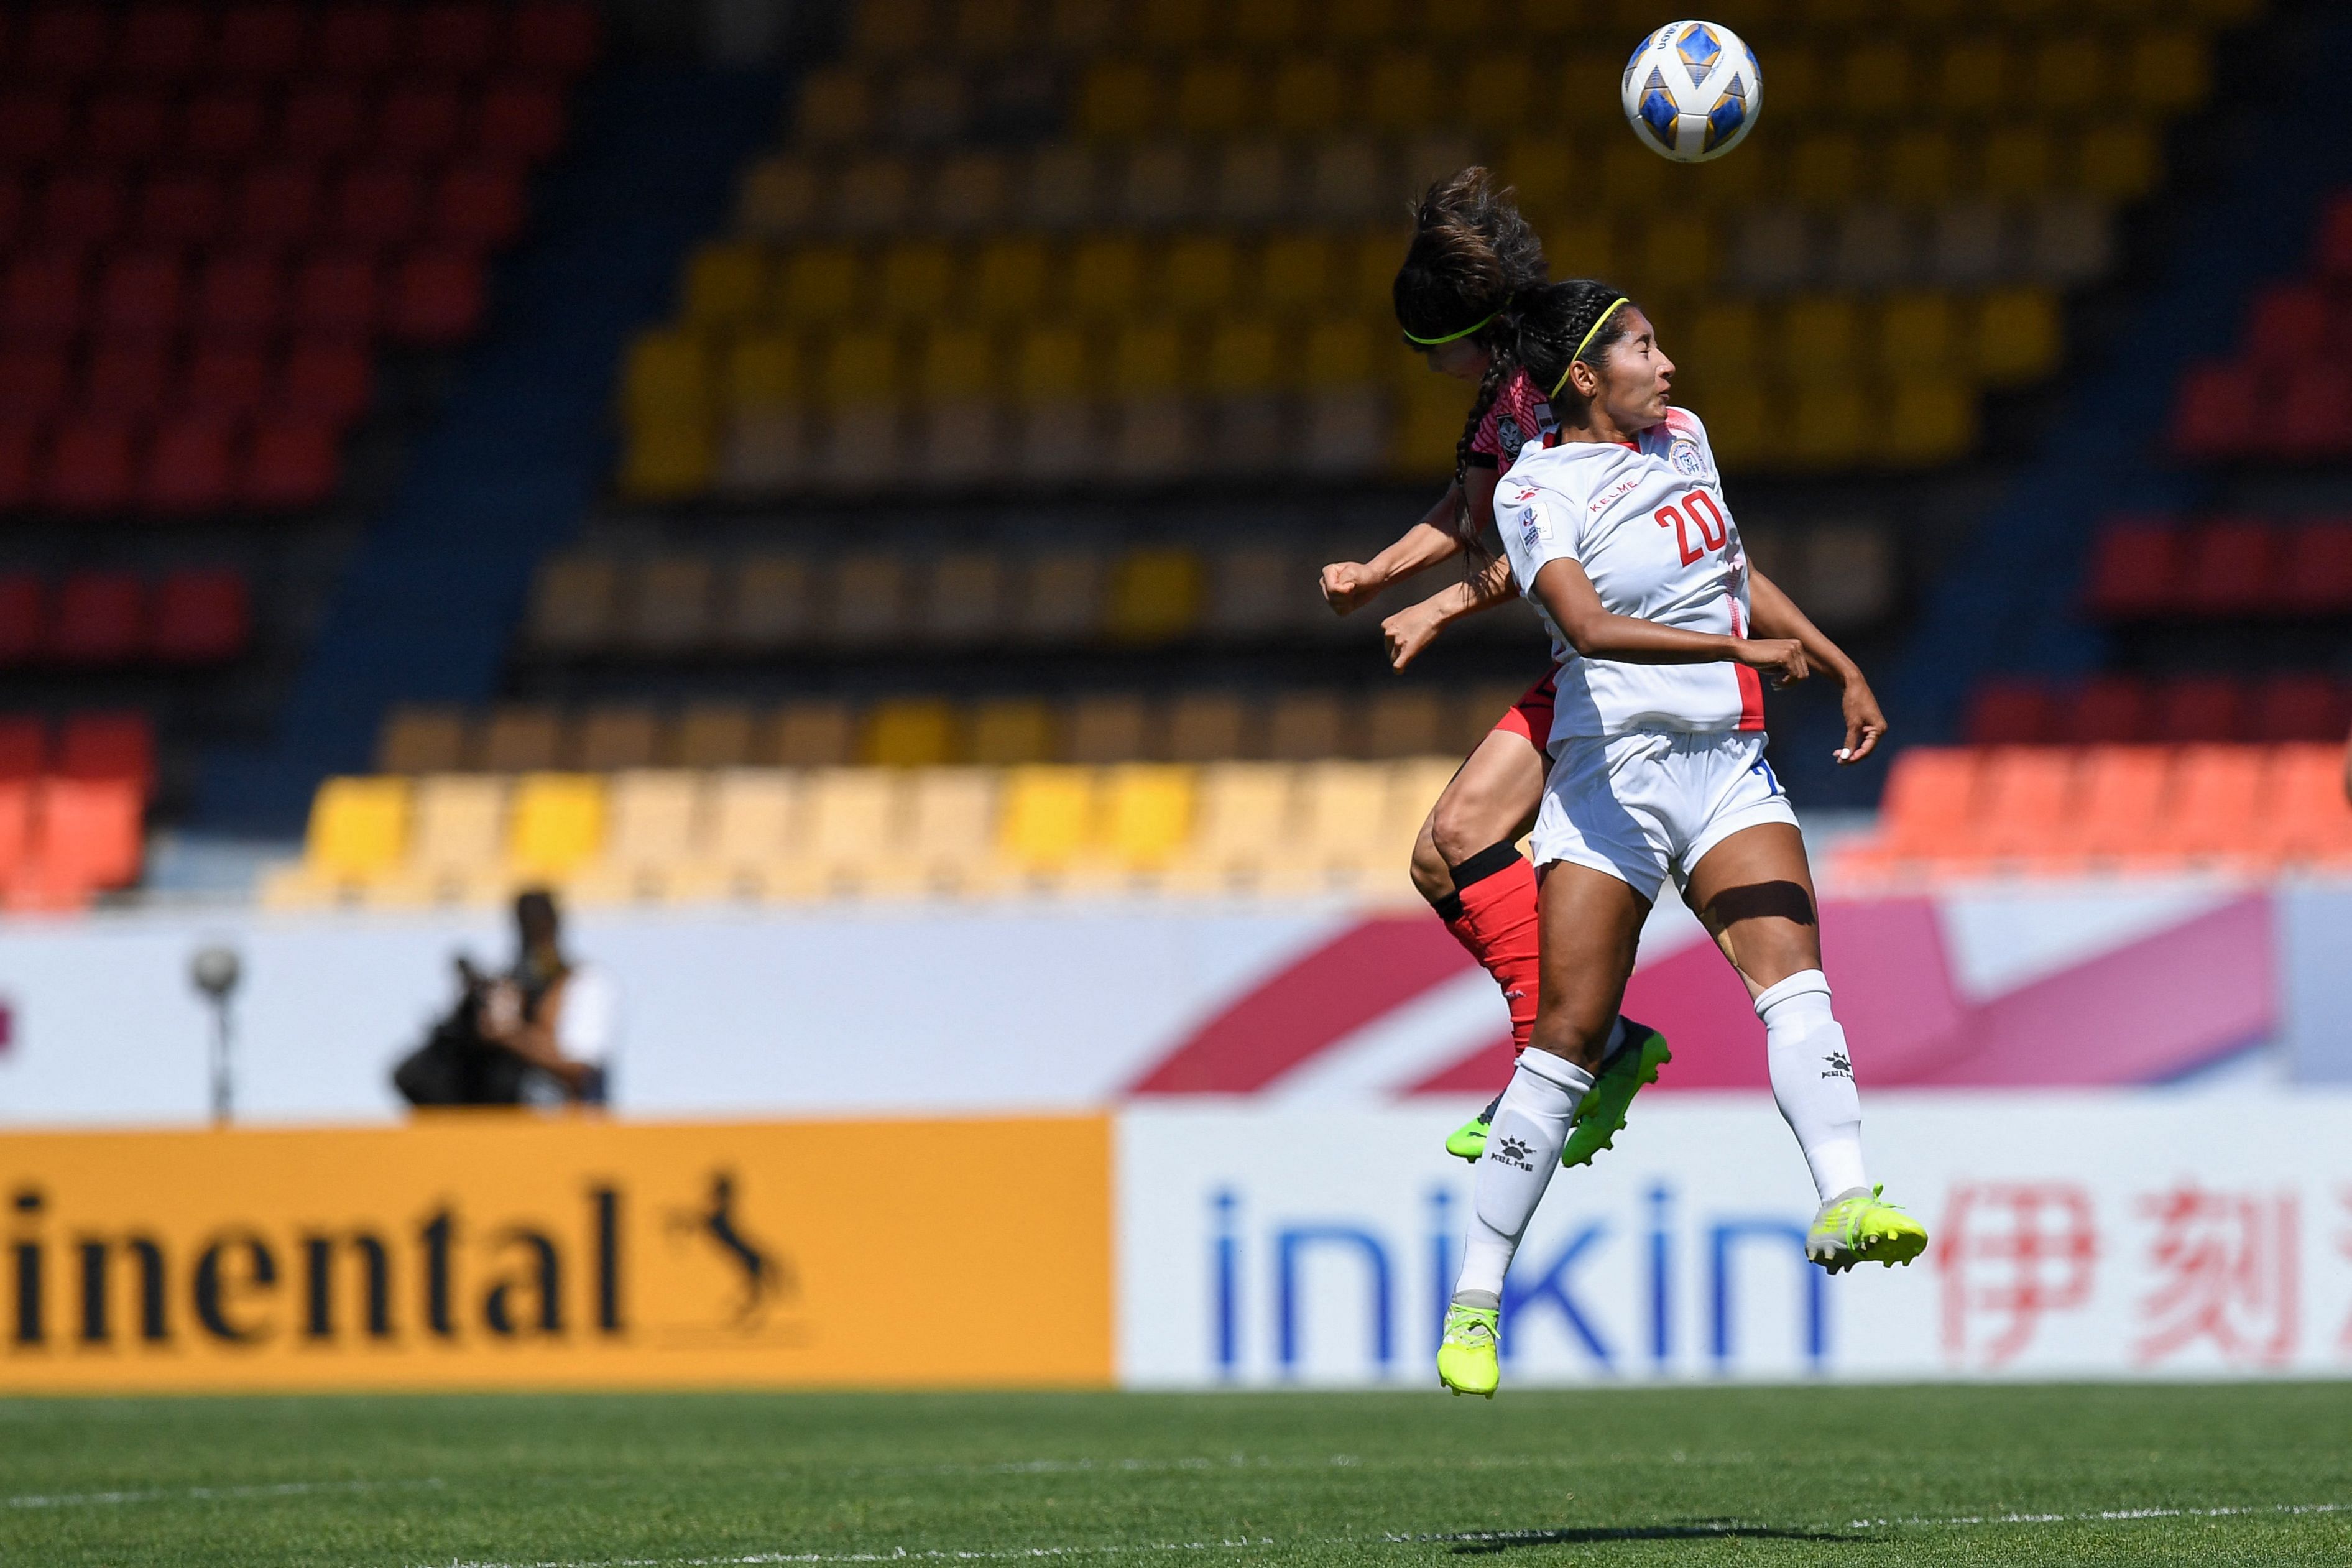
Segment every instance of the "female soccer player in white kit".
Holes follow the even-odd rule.
[[[1640,308],[1607,286],[1576,279],[1530,292],[1518,306],[1516,358],[1549,397],[1559,428],[1540,447],[1530,442],[1496,488],[1495,517],[1518,589],[1542,614],[1559,661],[1549,769],[1531,839],[1542,882],[1540,999],[1531,1038],[1498,1105],[1476,1172],[1464,1262],[1440,1343],[1439,1376],[1455,1393],[1495,1393],[1500,1296],[1509,1262],[1553,1173],[1580,1102],[1592,1087],[1651,906],[1669,876],[1755,990],[1776,1100],[1802,1149],[1821,1198],[1807,1252],[1833,1273],[1864,1261],[1909,1262],[1926,1247],[1926,1230],[1868,1184],[1851,1060],[1822,969],[1812,885],[1794,813],[1764,756],[1762,679],[1801,680],[1814,664],[1851,668],[1843,654],[1780,596],[1775,637],[1752,637],[1747,564],[1702,423],[1669,403],[1674,369]]]

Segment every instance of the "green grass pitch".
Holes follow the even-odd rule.
[[[1519,1563],[2286,1564],[2352,1562],[2352,1384],[1712,1389],[1507,1394],[1493,1404],[1428,1394],[445,1396],[0,1401],[0,1562],[14,1565],[785,1563],[877,1561],[1413,1564],[1496,1554]]]

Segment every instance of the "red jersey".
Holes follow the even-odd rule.
[[[1473,438],[1468,466],[1507,470],[1527,441],[1540,439],[1553,431],[1556,426],[1547,402],[1523,371],[1516,371],[1505,381]]]

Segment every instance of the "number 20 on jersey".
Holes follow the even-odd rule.
[[[1659,526],[1674,528],[1683,566],[1694,564],[1707,553],[1722,550],[1728,541],[1725,517],[1712,497],[1702,489],[1693,489],[1676,504],[1668,504],[1658,509],[1653,517]],[[1691,535],[1695,524],[1699,542],[1695,545]]]

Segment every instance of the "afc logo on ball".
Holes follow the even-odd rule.
[[[1683,437],[1673,442],[1667,453],[1668,463],[1679,473],[1695,479],[1704,472],[1704,461],[1695,442]]]

